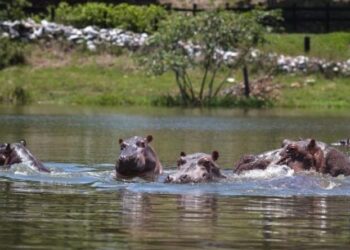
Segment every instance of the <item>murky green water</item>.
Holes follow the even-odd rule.
[[[10,142],[25,138],[31,151],[52,170],[52,174],[42,174],[20,164],[9,170],[0,170],[0,249],[24,248],[29,249],[207,249],[281,249],[348,249],[350,242],[350,178],[340,177],[336,178],[311,174],[296,174],[283,168],[271,171],[259,172],[240,177],[231,173],[233,162],[245,153],[258,153],[278,147],[284,138],[314,137],[328,143],[350,136],[350,113],[343,111],[286,111],[280,110],[264,111],[199,110],[163,109],[44,107],[0,107],[0,142]],[[118,139],[136,135],[154,135],[153,145],[166,169],[165,174],[156,183],[149,183],[138,180],[127,182],[116,181],[113,177],[114,164],[119,152]],[[176,185],[161,183],[167,173],[174,171],[176,159],[181,151],[189,153],[200,151],[209,152],[215,149],[220,151],[219,163],[229,178],[219,183],[188,185]]]

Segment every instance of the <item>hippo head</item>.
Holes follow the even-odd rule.
[[[301,170],[308,170],[314,166],[317,170],[322,162],[323,155],[322,150],[318,147],[315,139],[308,139],[306,140],[294,141],[290,141],[284,145],[284,147],[281,153],[281,160],[278,162],[289,166],[294,169]]]
[[[9,157],[11,153],[11,147],[9,143],[5,143],[0,145],[0,166],[7,165],[8,163]]]
[[[20,161],[17,155],[13,153],[15,146],[13,146],[9,143],[5,143],[0,145],[0,166],[16,163],[19,163]],[[21,147],[25,147],[26,146],[26,142],[25,140],[21,140],[20,143],[17,143],[15,144]]]
[[[183,152],[181,152],[180,157],[177,162],[178,167],[178,171],[174,174],[168,176],[165,180],[166,183],[195,183],[211,181],[218,178],[224,178],[224,176],[220,173],[220,169],[216,163],[216,161],[219,157],[219,153],[217,151],[213,151],[211,155],[202,153],[198,153],[187,155]]]
[[[120,155],[117,161],[116,166],[116,172],[119,177],[131,178],[136,177],[141,177],[150,173],[158,174],[161,170],[161,166],[157,157],[154,151],[149,144],[154,138],[149,134],[146,138],[135,136],[125,140],[121,139],[119,140],[120,148]]]

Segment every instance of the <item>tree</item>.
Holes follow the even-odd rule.
[[[29,7],[31,6],[31,2],[30,4],[27,0],[0,0],[0,7],[2,7],[2,10],[0,10],[0,20],[17,20],[25,18],[24,8]]]
[[[209,105],[213,99],[217,97],[225,83],[228,76],[231,75],[233,70],[239,66],[244,66],[252,48],[264,41],[264,35],[265,29],[257,20],[261,17],[261,13],[254,11],[247,13],[240,14],[224,11],[210,11],[193,16],[181,15],[175,15],[159,24],[159,29],[150,39],[147,49],[142,52],[143,64],[147,66],[153,74],[159,75],[169,71],[173,72],[179,92],[182,105]],[[197,82],[191,73],[199,68],[203,74]],[[217,79],[219,71],[226,72],[224,79]]]

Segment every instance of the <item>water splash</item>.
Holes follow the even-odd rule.
[[[88,166],[75,164],[57,163],[48,163],[44,164],[53,172],[49,173],[43,173],[25,164],[18,164],[13,166],[9,169],[0,169],[0,180],[16,183],[23,183],[20,188],[27,191],[32,189],[35,193],[35,185],[41,185],[39,190],[45,192],[45,189],[50,189],[50,186],[55,186],[55,192],[67,192],[71,193],[78,192],[113,192],[122,190],[126,190],[134,192],[168,194],[187,194],[194,195],[213,194],[229,196],[293,196],[297,195],[302,196],[334,196],[343,195],[350,196],[350,177],[340,176],[336,178],[312,172],[306,172],[296,173],[286,166],[271,166],[264,170],[252,170],[238,175],[229,170],[223,171],[227,178],[215,183],[181,184],[167,184],[163,183],[166,176],[177,171],[167,169],[159,178],[156,182],[149,182],[136,178],[132,180],[124,181],[115,179],[114,166],[110,164],[100,164]]]

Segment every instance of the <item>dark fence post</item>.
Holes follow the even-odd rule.
[[[330,3],[327,3],[326,6],[326,14],[325,27],[327,34],[330,30]]]
[[[193,9],[192,10],[193,16],[195,16],[197,11],[197,4],[193,4]]]
[[[307,53],[310,51],[311,48],[310,44],[311,46],[311,40],[309,36],[305,36],[304,39],[304,52]]]
[[[225,10],[229,10],[230,8],[230,7],[229,3],[225,3]]]
[[[295,33],[297,30],[298,25],[297,21],[298,23],[297,16],[297,5],[295,2],[292,7],[292,14],[293,26]]]
[[[171,3],[167,3],[165,6],[165,9],[170,12],[172,9],[172,4]]]
[[[50,15],[51,21],[55,21],[56,14],[55,11],[56,8],[55,7],[51,7],[50,10]]]
[[[244,92],[246,98],[247,96],[247,99],[250,95],[250,90],[249,81],[248,70],[246,66],[244,66],[243,69],[244,86]]]

